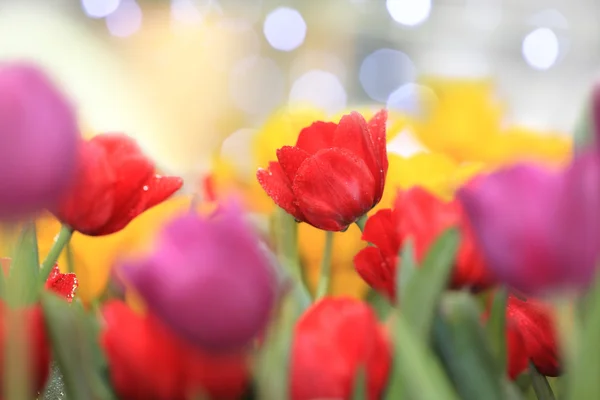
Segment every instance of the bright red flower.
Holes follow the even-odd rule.
[[[370,210],[380,201],[384,188],[388,165],[386,149],[386,132],[387,110],[381,110],[367,123],[361,115],[355,112],[341,118],[339,124],[328,122],[316,122],[301,131],[295,146],[284,146],[277,151],[277,162],[271,162],[267,170],[261,169],[257,172],[257,178],[262,187],[275,203],[299,221],[308,223],[318,228],[331,231],[342,231]]]
[[[558,340],[555,322],[550,307],[538,301],[531,299],[525,301],[513,296],[509,296],[506,314],[507,321],[508,335],[511,336],[511,330],[516,331],[522,336],[526,352],[524,353],[509,347],[509,362],[514,362],[519,363],[518,359],[525,354],[526,359],[530,360],[536,367],[541,374],[548,376],[557,376],[561,374],[561,369],[558,345]]]
[[[471,230],[466,221],[459,203],[455,201],[445,202],[419,186],[406,191],[399,191],[394,209],[382,209],[368,219],[361,239],[376,245],[361,250],[354,258],[355,267],[360,276],[375,289],[387,294],[391,298],[395,298],[395,285],[396,267],[399,252],[406,239],[412,238],[417,262],[422,261],[436,238],[445,230],[453,226],[458,228],[462,235],[450,284],[452,288],[470,288],[474,290],[481,290],[492,286],[494,280],[476,246]]]
[[[38,306],[13,311],[0,302],[0,359],[4,360],[6,345],[9,333],[8,330],[9,319],[14,312],[19,313],[18,317],[24,323],[25,333],[23,336],[19,335],[19,340],[25,340],[28,352],[28,366],[29,376],[31,380],[32,389],[37,393],[43,389],[49,373],[50,359],[50,352],[46,334],[44,320],[41,308]],[[4,386],[4,363],[0,363],[0,398],[1,400]]]
[[[57,264],[56,263],[46,281],[45,288],[65,298],[69,302],[71,302],[75,294],[75,292],[78,286],[78,281],[76,275],[73,273],[69,273],[65,274],[61,273]],[[0,265],[5,275],[9,275],[10,267],[12,262],[12,258],[0,258]]]
[[[134,140],[122,134],[101,134],[88,141],[82,141],[79,150],[79,168],[76,182],[64,198],[55,214],[57,218],[77,231],[90,236],[108,235],[122,229],[141,213],[165,200],[181,188],[183,181],[178,177],[164,177],[156,174],[155,165],[142,152]]]
[[[111,301],[103,307],[105,325],[101,335],[101,344],[107,356],[112,384],[120,398],[126,400],[187,400],[201,391],[214,399],[237,399],[242,395],[249,381],[249,372],[246,356],[242,354],[224,355],[211,355],[203,352],[185,342],[175,335],[153,315],[139,315],[119,301]]]
[[[292,348],[291,379],[291,400],[306,400],[332,398],[347,399],[351,397],[355,378],[360,367],[366,367],[368,399],[380,399],[386,384],[391,364],[391,347],[383,327],[379,324],[375,315],[368,305],[358,300],[346,298],[324,298],[310,307],[296,324]]]
[[[529,363],[529,358],[528,356],[524,338],[515,322],[511,320],[507,320],[506,331],[507,361],[507,372],[510,379],[515,380],[519,375],[527,370]]]
[[[50,290],[66,298],[68,302],[71,302],[75,294],[75,292],[78,286],[78,281],[76,275],[73,273],[69,273],[65,274],[61,273],[57,264],[55,264],[50,274],[47,279],[45,287]]]

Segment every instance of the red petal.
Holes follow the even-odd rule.
[[[365,282],[374,289],[386,295],[391,299],[395,299],[395,287],[396,265],[395,260],[391,263],[380,249],[371,246],[363,249],[354,257],[354,265],[357,272]]]
[[[71,273],[65,274],[60,273],[59,266],[55,264],[46,282],[46,288],[64,297],[70,302],[71,302],[74,296],[76,288],[78,287],[78,281],[75,274]]]
[[[517,377],[527,369],[529,362],[524,340],[519,330],[512,321],[507,321],[508,324],[506,330],[507,340],[508,366],[507,364],[509,378],[512,380],[516,379]]]
[[[420,187],[415,187],[405,192],[399,192],[398,196],[395,202],[395,207],[401,217],[401,221],[398,227],[401,238],[413,237],[415,245],[416,258],[420,259],[425,255],[429,247],[437,237],[440,234],[446,229],[459,223],[459,210],[455,202],[447,203]]]
[[[547,376],[558,376],[561,372],[561,367],[559,359],[558,344],[558,339],[555,325],[551,309],[543,304],[531,300],[525,301],[519,299],[511,295],[508,300],[507,311],[507,319],[513,322],[523,337],[528,355],[532,362],[541,373]]]
[[[141,189],[147,182],[151,180],[155,172],[154,164],[141,151],[134,140],[125,135],[109,134],[104,134],[93,137],[90,142],[103,147],[107,154],[107,158],[111,168],[115,171],[116,177],[114,185],[114,206],[115,210],[129,209],[138,203],[141,193]],[[113,216],[110,220],[115,220]]]
[[[307,222],[318,228],[333,231],[341,231],[367,212],[374,206],[375,184],[373,177],[363,160],[345,149],[334,148],[320,151],[305,161],[298,171],[292,187],[298,205],[305,217]]]
[[[385,179],[388,169],[387,148],[386,127],[388,115],[388,110],[382,109],[372,117],[368,124],[369,133],[372,141],[375,155],[383,171],[383,178],[385,184]]]
[[[302,163],[310,156],[307,152],[298,147],[285,146],[277,150],[277,157],[280,165],[283,170],[290,181],[293,182],[295,176]]]
[[[81,141],[79,146],[79,162],[77,176],[73,185],[61,201],[59,208],[54,213],[60,221],[85,234],[92,234],[103,227],[111,217],[114,209],[116,175],[115,171],[107,157],[106,149],[91,141]]]
[[[268,169],[259,169],[257,172],[257,180],[270,198],[280,207],[290,214],[294,216],[297,220],[304,221],[305,217],[296,204],[294,194],[291,187],[291,184],[278,162],[271,162]]]
[[[344,148],[350,151],[363,160],[370,171],[375,180],[375,203],[377,203],[381,198],[385,181],[385,175],[379,160],[375,152],[375,148],[371,140],[367,124],[363,117],[357,112],[353,112],[342,117],[335,133],[334,144],[337,147]]]
[[[304,150],[312,155],[323,149],[334,147],[334,135],[337,127],[337,123],[317,121],[308,127],[304,128],[300,133],[297,141],[296,146]]]
[[[397,225],[398,221],[395,220],[393,211],[390,209],[382,209],[367,219],[362,237],[362,239],[371,243],[378,247],[386,256],[393,257],[398,254],[401,245],[400,238],[397,232]]]

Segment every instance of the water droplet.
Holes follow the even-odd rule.
[[[148,185],[144,185],[143,188],[144,191],[148,191],[149,189]]]

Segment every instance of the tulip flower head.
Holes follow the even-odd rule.
[[[74,185],[64,197],[55,213],[59,220],[77,231],[90,236],[107,235],[121,230],[133,219],[146,210],[164,201],[182,187],[183,183],[182,178],[156,175],[154,163],[144,155],[134,140],[122,134],[100,134],[87,141],[82,141],[79,148],[79,169]]]
[[[477,179],[475,183],[462,188],[458,195],[473,228],[476,239],[490,268],[499,279],[520,292],[534,296],[557,290],[586,287],[592,282],[600,255],[600,167],[600,159],[597,154],[589,153],[579,157],[565,170],[558,172],[530,164],[519,164]]]
[[[203,217],[190,213],[178,217],[164,227],[154,252],[146,258],[130,261],[122,266],[123,276],[143,298],[148,308],[167,323],[176,332],[201,348],[225,352],[245,347],[264,329],[269,320],[277,295],[277,276],[268,256],[259,244],[258,237],[245,221],[241,210],[236,204],[232,203],[220,208],[218,215]]]
[[[26,64],[2,64],[0,68],[0,193],[0,217],[12,219],[22,217],[49,207],[55,206],[63,193],[71,183],[75,173],[77,143],[79,139],[79,132],[75,113],[68,101],[43,72],[36,67]]]
[[[366,368],[367,388],[367,399],[372,400],[381,398],[391,366],[391,346],[383,327],[377,320],[376,316],[366,303],[348,298],[324,298],[309,308],[299,320],[295,328],[292,346],[291,371],[291,400],[329,399],[350,399],[354,383],[359,368]]]
[[[354,258],[355,267],[360,276],[375,289],[382,292],[391,298],[395,298],[395,284],[397,256],[406,239],[412,239],[417,261],[422,261],[433,243],[442,232],[451,227],[459,228],[462,235],[450,284],[451,288],[469,288],[475,291],[489,288],[495,281],[475,244],[471,229],[463,215],[463,210],[457,201],[445,201],[433,195],[421,187],[415,187],[407,191],[399,191],[394,208],[380,210],[368,219],[363,234],[363,239],[375,245],[362,249]]]
[[[267,169],[260,169],[257,173],[257,178],[262,187],[275,203],[299,221],[306,222],[320,229],[332,231],[342,231],[373,208],[380,200],[383,193],[388,166],[386,147],[386,130],[387,112],[383,109],[367,123],[361,115],[355,112],[341,118],[338,124],[330,122],[316,122],[301,131],[295,146],[284,146],[277,151],[277,162],[271,162]]]

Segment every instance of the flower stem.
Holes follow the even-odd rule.
[[[275,229],[278,257],[281,264],[286,267],[288,271],[293,277],[296,285],[295,289],[301,299],[300,303],[302,310],[311,304],[311,296],[304,282],[302,274],[298,246],[298,233],[297,224],[291,216],[281,209],[277,209],[275,217],[276,225]]]
[[[45,260],[42,262],[40,270],[40,275],[39,277],[42,282],[46,281],[51,271],[59,257],[63,249],[70,240],[74,231],[68,226],[63,224],[57,237],[54,244],[50,250]]]
[[[359,218],[355,221],[356,224],[363,233],[364,231],[365,225],[369,215],[365,214]]]
[[[317,300],[327,295],[329,291],[330,283],[333,240],[334,236],[332,231],[326,231],[325,241],[325,245],[321,262],[320,276],[315,298]]]
[[[542,400],[555,400],[554,394],[545,376],[539,373],[537,369],[534,365],[530,363],[529,367],[531,378],[532,385],[537,398],[537,399]]]

